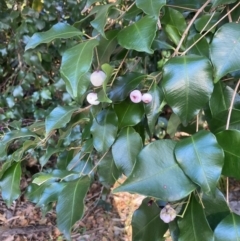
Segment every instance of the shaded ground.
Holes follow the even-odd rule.
[[[98,184],[94,182],[86,199],[86,213],[82,220],[78,222],[74,225],[72,237],[74,241],[131,241],[131,217],[134,211],[141,203],[144,197],[139,195],[133,195],[126,193],[114,194],[104,194],[102,187]],[[35,207],[33,204],[23,199],[17,201],[8,209],[2,200],[0,200],[0,240],[5,241],[17,241],[34,240],[39,241],[54,240],[58,241],[65,240],[59,231],[56,227],[56,216],[54,212],[48,213],[45,218],[42,215],[40,209]],[[240,212],[240,181],[230,180],[230,203],[235,212]]]

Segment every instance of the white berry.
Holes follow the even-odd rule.
[[[142,95],[140,91],[139,90],[135,90],[130,93],[130,98],[132,102],[137,103],[141,102],[142,98]]]
[[[152,95],[148,93],[146,93],[142,95],[142,101],[145,103],[150,103],[152,100]]]
[[[93,86],[97,86],[95,87],[101,86],[106,78],[106,74],[102,71],[98,70],[99,71],[95,71],[91,74],[90,79],[91,82]]]
[[[98,99],[97,93],[89,93],[87,96],[87,100],[89,104],[94,105],[98,105],[100,102],[96,99]]]
[[[173,209],[170,205],[166,205],[161,211],[160,214],[160,218],[166,223],[168,223],[172,221],[176,218],[176,213],[175,209]]]

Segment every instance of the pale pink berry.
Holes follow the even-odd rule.
[[[142,101],[145,103],[150,103],[152,100],[152,95],[148,93],[146,93],[142,95]]]
[[[89,104],[94,105],[98,105],[100,102],[96,99],[98,99],[97,93],[89,93],[87,96],[87,100]]]
[[[132,102],[137,103],[141,102],[142,98],[142,95],[140,91],[139,90],[135,90],[130,93],[130,98]]]
[[[177,214],[176,213],[175,209],[173,209],[170,205],[166,205],[161,211],[160,214],[160,218],[166,223],[168,223],[174,220],[175,219]]]
[[[95,71],[91,74],[90,79],[91,82],[93,86],[97,86],[95,87],[101,86],[106,78],[106,74],[102,71],[98,70],[99,71]]]

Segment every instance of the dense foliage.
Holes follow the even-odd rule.
[[[0,159],[1,163],[0,184],[2,195],[8,206],[21,195],[20,184],[21,176],[34,174],[25,194],[29,200],[36,203],[46,214],[56,203],[57,223],[67,240],[71,240],[71,226],[84,215],[84,198],[92,183],[97,180],[109,190],[121,175],[127,176],[126,181],[112,191],[137,193],[147,196],[132,217],[133,241],[155,241],[164,240],[164,235],[169,228],[172,240],[231,241],[240,239],[240,217],[230,210],[228,196],[228,177],[240,178],[240,97],[238,93],[240,79],[240,3],[236,0],[170,0],[102,1],[92,0],[74,1],[34,0],[30,1],[1,1],[0,6],[0,122]],[[97,76],[90,76],[94,71]]]

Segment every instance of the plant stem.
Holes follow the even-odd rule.
[[[189,30],[194,22],[198,16],[211,1],[212,0],[207,0],[203,6],[196,12],[194,16],[189,23],[182,36],[176,49],[175,50],[175,51],[172,57],[173,57],[178,54],[178,52],[183,42],[189,31]]]
[[[189,47],[180,55],[182,56],[186,54],[186,52],[187,52],[194,46],[204,37],[215,27],[225,18],[235,9],[240,5],[240,2],[237,4],[226,14],[218,21],[207,31],[197,40]]]

